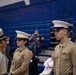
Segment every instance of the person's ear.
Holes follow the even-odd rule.
[[[67,32],[67,29],[64,29],[65,34],[67,34],[68,30]]]

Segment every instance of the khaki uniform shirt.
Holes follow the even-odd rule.
[[[75,59],[76,55],[76,45],[72,42],[68,40],[65,40],[67,41],[62,44],[57,45],[53,54],[54,60],[54,69],[55,75],[69,75],[69,73],[73,73],[73,75],[76,75],[76,57]]]
[[[1,50],[0,53],[0,75],[2,75],[6,73],[7,73],[8,60],[6,56],[2,54]]]
[[[11,66],[10,73],[12,73],[14,75],[29,75],[29,65],[32,57],[32,53],[29,49],[25,47],[26,48],[17,48],[14,54]]]

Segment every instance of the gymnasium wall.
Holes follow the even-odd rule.
[[[2,27],[6,35],[11,37],[13,41],[13,46],[16,46],[16,38],[15,40],[16,35],[15,30],[20,30],[28,33],[31,34],[37,29],[38,29],[40,33],[45,39],[45,41],[43,43],[44,47],[48,48],[49,46],[50,48],[50,40],[51,34],[50,36],[51,28],[51,24],[52,20],[56,19],[57,20],[64,19],[71,20],[69,21],[73,22],[74,26],[73,30],[75,36],[76,34],[76,30],[75,32],[76,26],[75,27],[76,21],[76,9],[75,11],[76,4],[75,6],[76,1],[74,0],[30,0],[30,5],[26,6],[24,2],[24,1],[9,5],[8,6],[0,7],[0,27]]]

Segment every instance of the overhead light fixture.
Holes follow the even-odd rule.
[[[26,5],[30,5],[30,0],[24,0],[24,1]]]

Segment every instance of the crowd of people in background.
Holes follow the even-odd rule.
[[[9,37],[7,37],[5,36],[3,31],[1,27],[0,30],[0,75],[32,75],[37,74],[37,65],[39,60],[34,56],[37,55],[41,52],[42,48],[42,42],[44,41],[44,37],[40,34],[38,30],[34,30],[36,31],[31,35],[27,33],[20,31],[16,31],[17,34],[16,39],[17,41],[16,42],[18,47],[15,51],[12,58],[12,50],[11,52],[12,48],[12,39]],[[53,20],[55,21],[52,21],[54,25],[55,34],[56,40],[59,40],[60,41],[60,45],[59,43],[55,48],[54,53],[53,53],[51,58],[47,59],[44,63],[44,67],[45,65],[44,71],[39,75],[49,75],[51,72],[53,68],[53,70],[55,75],[63,75],[65,74],[70,75],[74,75],[76,74],[76,70],[75,66],[76,66],[75,60],[76,52],[76,45],[75,47],[76,38],[74,35],[73,37],[72,30],[72,25],[70,23],[63,21],[57,20]],[[65,67],[64,65],[65,63]]]

